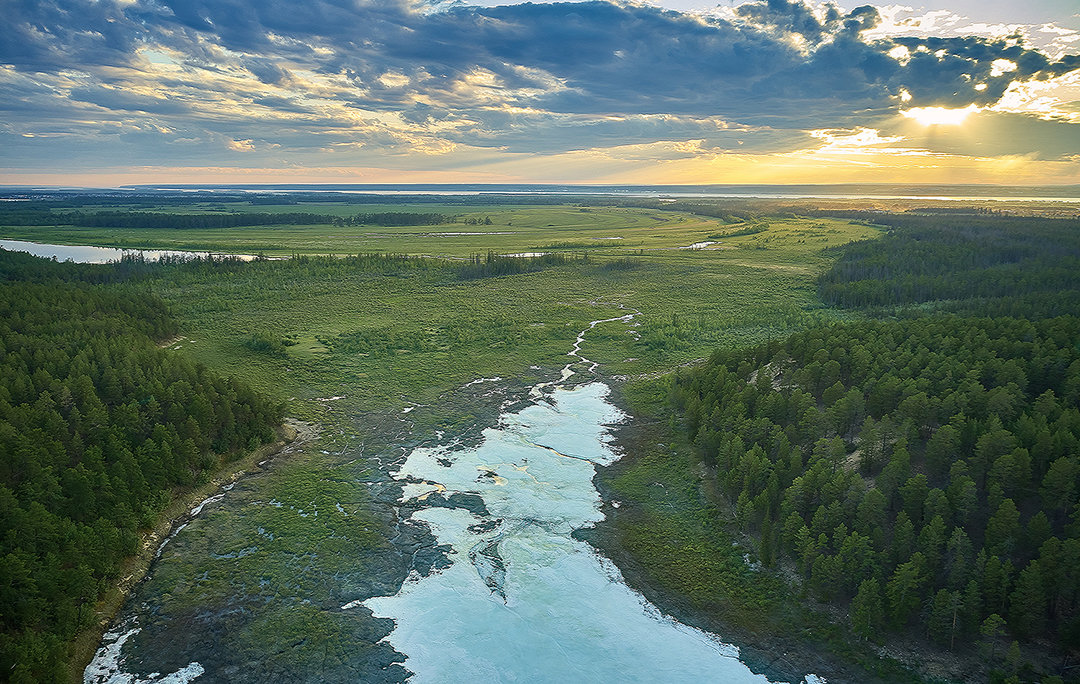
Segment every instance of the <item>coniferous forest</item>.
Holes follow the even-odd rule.
[[[995,665],[1035,643],[1066,659],[1080,646],[1080,314],[1078,286],[1080,235],[1076,221],[1037,221],[1025,224],[1006,217],[897,217],[882,240],[841,246],[838,262],[818,281],[824,301],[864,312],[864,321],[818,327],[744,351],[718,351],[704,366],[679,373],[671,389],[711,475],[733,504],[737,524],[755,540],[763,563],[795,566],[806,594],[842,609],[859,638],[880,642],[889,633],[921,636],[948,650],[978,648],[980,657]]]
[[[697,448],[690,495],[709,504],[681,522],[727,525],[712,495],[721,491],[741,538],[749,539],[762,563],[794,586],[780,600],[808,601],[811,622],[825,615],[844,623],[840,631],[862,654],[913,642],[963,663],[975,659],[1023,681],[1056,682],[1080,642],[1080,222],[990,215],[909,215],[858,215],[876,225],[757,222],[707,234],[717,240],[748,238],[717,251],[670,250],[690,265],[680,271],[653,269],[647,253],[564,252],[517,257],[493,251],[457,261],[389,254],[247,262],[211,258],[151,264],[134,257],[106,266],[63,264],[0,250],[0,619],[0,679],[47,682],[67,679],[71,638],[97,618],[95,604],[175,495],[206,480],[224,461],[270,439],[283,411],[242,384],[193,363],[187,355],[160,347],[180,331],[159,291],[184,315],[176,294],[194,292],[217,306],[231,296],[207,287],[268,290],[260,305],[302,293],[312,310],[341,318],[348,309],[313,299],[312,292],[351,286],[348,297],[372,297],[392,311],[437,293],[415,325],[366,324],[330,333],[297,317],[286,327],[211,327],[256,367],[302,366],[306,354],[333,361],[334,382],[350,367],[371,386],[426,388],[422,355],[477,350],[513,373],[515,345],[543,339],[561,363],[568,337],[516,320],[474,306],[497,287],[525,288],[522,278],[552,275],[546,282],[618,282],[644,290],[658,273],[679,287],[679,308],[658,316],[656,288],[629,303],[643,312],[641,332],[623,346],[590,332],[590,352],[616,360],[651,350],[671,353],[691,334],[724,324],[720,316],[681,323],[684,288],[694,305],[728,291],[692,292],[712,274],[733,272],[720,259],[756,258],[784,268],[821,253],[803,241],[830,239],[831,267],[781,326],[726,344],[703,364],[641,382],[670,393]],[[463,292],[469,318],[431,324],[453,306],[454,287]],[[592,299],[580,319],[554,319],[571,332],[600,316]],[[781,286],[747,279],[729,290],[744,294]],[[683,555],[673,562],[698,576],[715,570]],[[780,585],[748,569],[741,577],[766,592]],[[754,326],[769,309],[749,302]],[[525,244],[560,244],[546,234]],[[536,321],[556,310],[546,303]]]
[[[59,681],[66,677],[68,642],[94,619],[94,604],[109,582],[114,582],[122,560],[137,550],[140,529],[152,526],[175,488],[193,485],[209,475],[229,455],[271,440],[282,409],[254,394],[250,389],[158,347],[157,342],[175,333],[175,324],[161,300],[121,277],[130,265],[76,267],[0,250],[0,454],[0,579],[0,678],[15,681]]]

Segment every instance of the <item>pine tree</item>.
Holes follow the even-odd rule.
[[[861,582],[858,591],[851,604],[850,612],[852,625],[855,633],[863,639],[876,640],[883,625],[884,608],[879,584],[876,579],[871,578]]]
[[[961,593],[940,589],[931,601],[927,624],[927,633],[930,638],[941,645],[947,645],[951,651],[955,644],[955,638],[961,627],[961,616],[963,605]]]
[[[1045,627],[1048,600],[1045,592],[1040,563],[1036,560],[1031,562],[1019,575],[1014,589],[1010,597],[1010,623],[1019,634],[1030,637],[1041,634]]]
[[[1004,633],[1005,620],[999,615],[995,613],[988,616],[983,622],[980,628],[980,633],[983,638],[985,644],[989,650],[989,659],[993,660],[998,640]]]
[[[921,553],[917,552],[912,555],[910,560],[897,567],[886,586],[886,592],[889,602],[889,610],[894,625],[899,628],[906,624],[918,609],[921,604],[921,598],[920,593],[927,580],[925,573],[925,559]]]
[[[994,514],[987,523],[986,530],[986,547],[989,553],[1004,556],[1010,555],[1016,545],[1020,530],[1019,513],[1012,499],[1006,499],[1001,502]]]

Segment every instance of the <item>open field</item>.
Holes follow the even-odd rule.
[[[49,226],[3,226],[0,217],[0,237],[58,244],[79,244],[126,248],[151,248],[273,255],[386,253],[458,258],[489,251],[506,254],[546,251],[575,251],[617,256],[688,247],[701,242],[717,240],[711,247],[735,247],[760,244],[761,240],[710,237],[738,231],[742,224],[681,212],[635,208],[608,207],[423,204],[354,205],[306,203],[302,205],[233,206],[232,210],[270,214],[300,211],[338,217],[377,213],[438,213],[455,218],[453,222],[428,226],[360,226],[322,225],[176,229],[168,228],[109,228],[65,225]],[[813,252],[841,235],[826,231],[838,228],[827,220],[795,221],[777,224],[771,237],[809,246]],[[213,213],[214,204],[203,207],[186,207],[173,213]]]
[[[622,323],[601,325],[586,339],[585,354],[601,363],[604,375],[634,375],[656,371],[705,356],[719,344],[746,344],[793,330],[834,314],[821,310],[813,287],[814,278],[827,263],[821,248],[878,234],[875,228],[838,221],[794,219],[771,222],[763,233],[718,239],[724,249],[670,249],[721,231],[715,222],[697,229],[685,218],[663,231],[648,227],[654,248],[605,248],[572,254],[570,263],[529,273],[463,280],[459,266],[447,261],[389,262],[372,269],[348,260],[273,261],[218,268],[176,267],[152,282],[152,289],[169,300],[184,325],[185,338],[174,346],[213,367],[242,376],[261,389],[294,402],[299,414],[322,404],[310,400],[347,392],[368,409],[433,401],[440,392],[480,377],[531,375],[561,367],[577,333],[591,321],[641,311],[631,328]],[[510,247],[491,244],[502,236],[475,238],[474,250],[514,249],[551,240],[552,231],[536,229],[547,237]],[[249,344],[253,336],[284,343],[273,352],[253,352]],[[573,214],[551,209],[547,220],[534,211],[534,220],[553,222]],[[592,230],[573,228],[578,241],[597,237]],[[603,226],[594,232],[607,235],[612,229]],[[437,240],[427,237],[420,250]]]
[[[592,321],[637,313],[634,321],[602,323],[586,334],[581,353],[600,364],[599,377],[645,378],[708,356],[717,346],[744,346],[847,315],[821,306],[814,280],[832,261],[821,249],[881,234],[874,226],[829,219],[773,218],[750,226],[671,211],[561,207],[484,207],[467,218],[492,221],[492,225],[448,224],[427,228],[369,229],[390,235],[359,246],[334,225],[217,230],[152,231],[60,228],[41,234],[7,236],[114,246],[120,233],[149,247],[204,248],[224,242],[230,251],[287,254],[408,253],[452,258],[308,257],[276,261],[171,264],[149,269],[143,285],[167,301],[181,328],[170,348],[286,402],[286,414],[321,425],[321,434],[298,454],[236,487],[225,503],[196,518],[170,546],[135,600],[152,607],[155,617],[132,642],[138,653],[154,653],[162,643],[174,643],[165,663],[183,667],[193,652],[251,665],[250,680],[303,668],[317,677],[339,672],[380,672],[395,656],[378,643],[387,626],[360,613],[342,614],[341,604],[394,587],[421,556],[405,554],[395,518],[398,486],[388,481],[389,466],[411,445],[456,437],[470,439],[495,419],[502,403],[530,384],[556,376],[579,332]],[[502,254],[537,251],[566,253],[564,263],[489,278],[470,275],[465,257],[490,251]],[[648,467],[626,478],[663,480],[685,489],[695,477],[680,465],[658,475]],[[204,633],[217,642],[211,647],[190,635]],[[422,546],[422,530],[405,531]],[[433,235],[468,230],[471,237]],[[714,242],[701,249],[680,249],[698,242]],[[694,521],[704,513],[695,507],[686,513]],[[501,381],[465,386],[484,377]],[[164,242],[179,237],[207,242]],[[321,635],[292,648],[305,635]],[[676,515],[664,524],[687,523]],[[318,510],[318,528],[308,512]]]

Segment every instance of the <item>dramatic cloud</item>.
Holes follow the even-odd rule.
[[[785,0],[763,0],[708,14],[683,13],[640,4],[590,2],[446,8],[396,0],[317,0],[300,4],[283,0],[4,0],[7,29],[0,38],[0,137],[8,181],[20,173],[66,167],[89,172],[107,159],[116,166],[350,167],[498,170],[507,177],[535,173],[535,158],[584,153],[579,163],[624,162],[661,168],[665,162],[712,162],[727,155],[772,155],[834,150],[840,139],[887,157],[895,151],[979,157],[1023,154],[1032,159],[1065,159],[1078,153],[1080,56],[1067,50],[1075,31],[1048,26],[956,33],[964,22],[949,12],[911,17],[902,8],[840,7]],[[978,113],[964,133],[921,127],[901,110],[969,107]],[[1042,44],[1029,38],[1041,30]]]

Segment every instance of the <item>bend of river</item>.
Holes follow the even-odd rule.
[[[587,543],[572,538],[572,532],[602,520],[601,498],[593,483],[596,467],[619,458],[610,445],[610,428],[625,417],[607,398],[610,389],[598,380],[571,387],[568,381],[579,371],[587,373],[597,366],[579,352],[585,335],[598,324],[633,319],[634,314],[594,322],[580,333],[559,380],[534,386],[528,406],[501,414],[497,426],[485,430],[479,445],[465,448],[446,445],[413,449],[393,477],[402,483],[401,505],[412,501],[413,519],[425,522],[439,543],[449,549],[450,565],[425,576],[411,575],[396,594],[345,603],[340,611],[370,609],[376,616],[393,618],[396,626],[386,639],[404,657],[413,682],[686,682],[767,683],[739,660],[737,648],[664,615],[625,583],[619,570]],[[170,674],[143,679],[124,671],[123,642],[140,630],[131,617],[111,630],[84,676],[85,683],[191,682],[205,674],[198,661]],[[809,673],[804,682],[823,681]]]
[[[466,450],[414,449],[395,477],[409,480],[404,497],[424,497],[435,491],[480,494],[489,514],[480,516],[462,509],[426,508],[413,515],[427,522],[440,543],[451,546],[452,566],[425,578],[412,577],[396,595],[369,599],[363,603],[378,616],[392,617],[398,624],[387,640],[408,658],[404,665],[414,673],[413,682],[652,682],[767,682],[738,660],[738,650],[707,634],[666,617],[623,582],[620,572],[588,544],[570,537],[573,531],[601,520],[600,497],[592,482],[596,464],[607,464],[617,458],[608,445],[608,427],[622,416],[606,399],[608,386],[595,382],[571,389],[558,386],[550,395],[515,413],[504,414],[498,427],[486,430],[481,445]]]

